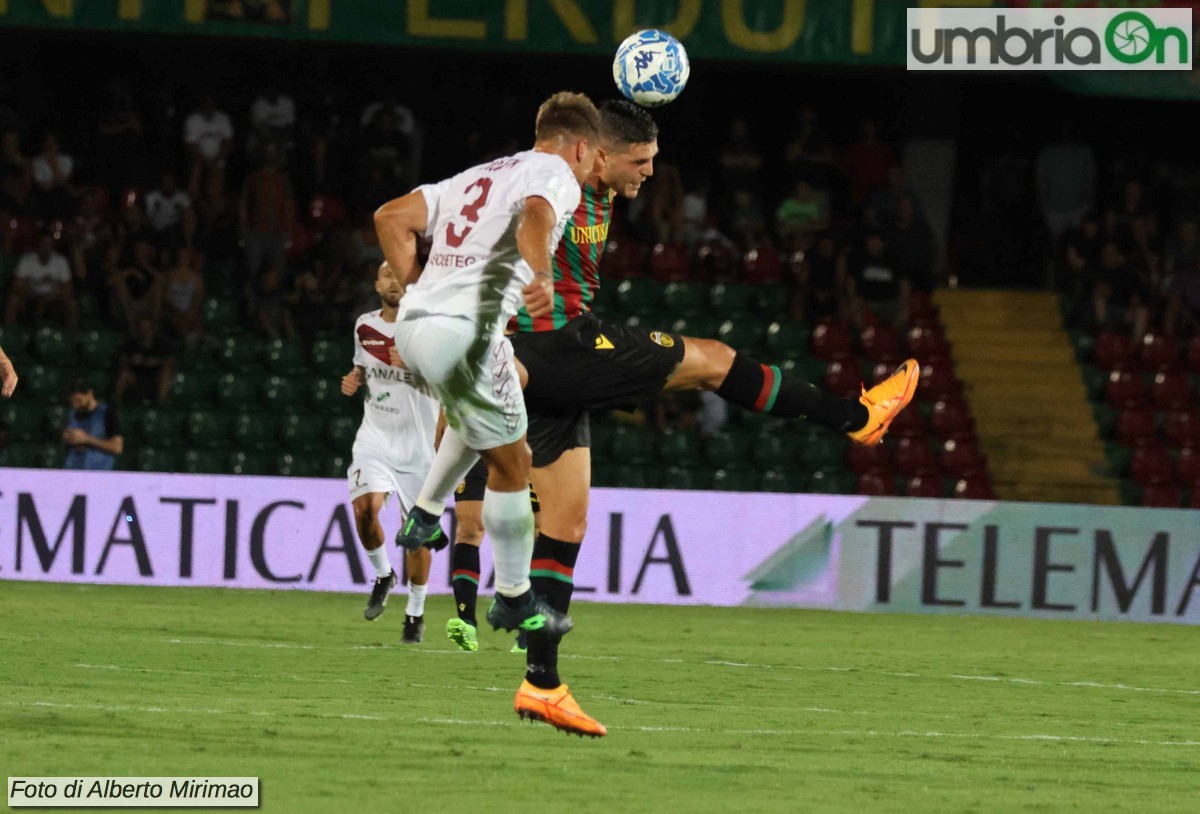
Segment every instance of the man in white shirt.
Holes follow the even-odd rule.
[[[234,132],[230,117],[225,113],[217,109],[214,97],[210,94],[205,94],[198,109],[188,116],[184,125],[184,143],[192,164],[189,190],[195,198],[203,188],[210,192],[219,192],[223,189],[225,165],[232,144]]]
[[[250,121],[259,143],[274,142],[286,149],[290,147],[292,142],[296,118],[293,99],[280,91],[279,87],[271,86],[253,101],[250,110]]]
[[[365,384],[367,388],[363,419],[353,446],[353,459],[347,475],[358,535],[375,569],[376,577],[364,616],[372,621],[384,612],[390,590],[397,584],[397,575],[390,565],[379,516],[390,494],[395,494],[403,523],[414,504],[434,457],[434,438],[439,410],[438,403],[419,389],[412,371],[390,365],[389,350],[394,347],[398,307],[405,289],[387,264],[381,266],[374,286],[382,302],[381,309],[361,315],[355,325],[355,350],[352,369],[341,381],[342,394],[352,396]],[[405,552],[408,575],[408,597],[402,642],[416,644],[422,641],[424,623],[423,614],[430,564],[430,549],[424,548]]]
[[[450,493],[481,456],[489,468],[482,523],[493,544],[497,595],[486,616],[495,629],[524,630],[531,637],[559,638],[572,628],[571,620],[532,592],[529,574],[535,527],[527,489],[531,460],[526,435],[527,419],[515,362],[504,328],[523,303],[532,315],[546,315],[552,304],[552,254],[581,199],[580,183],[594,170],[600,126],[597,108],[582,94],[560,93],[547,100],[537,112],[535,148],[469,169],[450,179],[422,187],[381,207],[374,217],[387,261],[410,284],[400,311],[395,337],[395,352],[441,401],[449,425],[424,486],[397,540],[411,549],[443,536],[437,526],[445,505],[430,496]],[[542,720],[564,731],[600,737],[606,729],[579,709],[566,684],[541,688],[527,678],[519,688],[514,706],[521,717]],[[420,273],[416,268],[417,239],[432,239],[429,259]]]
[[[66,258],[54,250],[53,237],[44,234],[39,240],[37,249],[22,256],[15,269],[15,282],[8,301],[4,324],[11,325],[16,324],[26,307],[32,305],[34,309],[34,325],[45,324],[47,310],[52,307],[60,306],[66,327],[74,328],[77,323],[77,309],[73,298],[71,269]]]
[[[147,218],[154,231],[161,235],[177,230],[181,226],[191,207],[191,197],[183,190],[178,188],[174,173],[166,172],[162,177],[159,187],[146,195],[145,202]]]

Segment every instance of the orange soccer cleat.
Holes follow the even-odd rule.
[[[600,737],[606,735],[607,730],[603,725],[583,712],[571,694],[567,685],[563,684],[553,689],[548,690],[537,688],[525,679],[517,693],[513,707],[521,719],[530,719],[542,721],[566,733],[592,737]]]
[[[890,424],[895,418],[910,402],[915,392],[920,374],[919,365],[915,359],[908,359],[887,379],[868,390],[864,389],[859,401],[867,408],[869,415],[866,425],[862,429],[846,434],[854,441],[863,445],[872,446],[880,443]]]

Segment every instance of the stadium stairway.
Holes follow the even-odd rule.
[[[962,379],[984,452],[988,457],[998,499],[1119,505],[1118,483],[1108,476],[1105,452],[1069,338],[1062,325],[1058,305],[1053,293],[960,289],[939,291],[935,296],[953,353],[958,377]]]

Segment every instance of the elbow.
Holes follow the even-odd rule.
[[[118,436],[113,439],[112,452],[113,456],[119,456],[123,454],[124,448],[124,441],[123,436]]]

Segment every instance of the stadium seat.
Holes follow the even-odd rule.
[[[847,454],[848,466],[853,473],[860,476],[870,473],[878,474],[891,472],[892,467],[891,454],[889,448],[883,444],[871,446],[866,446],[859,444],[851,444]]]
[[[961,398],[962,386],[954,374],[948,361],[930,362],[919,360],[921,365],[920,378],[916,395],[920,400],[933,402],[955,398]]]
[[[210,341],[202,341],[190,347],[185,347],[181,352],[178,358],[178,365],[180,369],[192,371],[214,371],[219,369],[214,356],[214,344]]]
[[[688,467],[697,466],[700,462],[701,454],[699,437],[694,434],[668,429],[657,434],[655,438],[656,455],[660,465],[667,466]]]
[[[994,500],[995,496],[991,486],[985,477],[979,475],[957,479],[954,488],[954,497],[961,499],[984,500]]]
[[[1129,337],[1123,334],[1106,332],[1098,335],[1095,342],[1094,355],[1095,364],[1104,371],[1110,371],[1120,368],[1126,368],[1133,363],[1135,354],[1133,344]]]
[[[50,327],[42,327],[35,332],[33,347],[34,353],[40,360],[49,364],[67,364],[73,362],[76,354],[76,345],[75,338],[62,329]]]
[[[799,454],[803,467],[811,469],[832,469],[846,466],[847,450],[849,442],[844,437],[827,432],[823,432],[810,437],[801,445]]]
[[[716,337],[736,351],[752,351],[762,344],[763,332],[759,323],[745,317],[736,320],[728,319],[722,323]]]
[[[1116,423],[1116,433],[1117,439],[1121,444],[1129,446],[1143,444],[1153,441],[1156,435],[1154,414],[1147,408],[1139,406],[1125,408],[1119,413]]]
[[[661,287],[653,281],[640,279],[634,279],[621,282],[617,290],[617,300],[623,314],[644,313],[656,309],[660,304]]]
[[[347,216],[345,203],[339,198],[331,195],[318,194],[313,196],[309,203],[308,212],[308,219],[317,228],[322,229],[345,222]]]
[[[1144,507],[1161,508],[1179,508],[1182,502],[1182,495],[1180,489],[1174,483],[1151,483],[1143,486],[1140,501],[1140,505]]]
[[[857,479],[847,471],[839,469],[818,469],[808,473],[803,486],[802,490],[815,494],[851,494],[857,485]]]
[[[7,468],[32,468],[35,451],[39,445],[27,442],[15,442],[0,450],[0,466]]]
[[[304,372],[306,368],[304,351],[299,339],[279,339],[268,341],[263,348],[264,360],[269,371],[276,374],[285,375],[292,375]],[[349,369],[348,362],[345,369]]]
[[[886,437],[895,438],[925,438],[927,434],[925,423],[918,408],[911,405],[894,418]]]
[[[1180,449],[1176,464],[1176,471],[1181,482],[1195,484],[1200,483],[1200,445],[1189,445]]]
[[[20,386],[24,393],[41,402],[58,404],[62,403],[66,395],[65,390],[68,385],[68,370],[61,367],[35,363],[23,366],[19,371],[21,381]]]
[[[899,332],[891,325],[877,325],[864,328],[860,335],[860,343],[864,356],[872,362],[889,361],[894,361],[901,356]]]
[[[189,412],[186,420],[187,436],[195,447],[203,449],[213,449],[227,446],[229,441],[229,417],[222,413],[198,411]]]
[[[756,436],[750,448],[750,458],[758,469],[778,468],[782,469],[795,464],[795,457],[794,446],[788,444],[786,438],[780,433],[767,433]]]
[[[862,375],[857,363],[852,357],[842,361],[833,361],[828,364],[823,380],[824,389],[835,395],[850,398],[855,398],[861,393]]]
[[[234,300],[209,298],[205,300],[201,308],[202,320],[205,327],[211,330],[213,329],[228,328],[234,325],[238,317],[238,303]]]
[[[269,409],[279,413],[288,413],[300,411],[303,407],[304,389],[299,379],[279,376],[270,376],[263,380],[260,395],[262,403]]]
[[[1105,388],[1107,401],[1115,407],[1122,408],[1134,406],[1142,404],[1144,400],[1144,385],[1140,374],[1119,370],[1112,370],[1109,375]]]
[[[136,471],[153,472],[178,472],[181,468],[181,461],[182,451],[176,448],[158,447],[144,447],[136,451],[136,463],[135,467]]]
[[[941,453],[941,468],[949,476],[956,479],[962,479],[974,476],[985,476],[987,472],[986,459],[975,443],[971,441],[950,439],[942,442]]]
[[[923,439],[903,438],[897,440],[894,453],[896,468],[899,473],[907,477],[929,474],[937,474],[939,470],[937,459],[927,443]]]
[[[1200,444],[1200,412],[1194,408],[1187,407],[1167,411],[1163,418],[1163,432],[1169,444],[1174,447],[1182,447],[1195,444]]]
[[[1187,373],[1173,368],[1172,370],[1161,370],[1155,374],[1151,387],[1151,397],[1156,406],[1162,409],[1184,407],[1194,403],[1195,399],[1192,395]]]
[[[354,442],[358,429],[359,422],[348,416],[333,416],[328,421],[326,428],[326,439],[332,448],[349,452]]]
[[[220,367],[227,371],[243,373],[251,373],[263,370],[264,343],[260,340],[251,337],[239,336],[230,336],[220,340],[214,352],[214,356]]]
[[[671,330],[677,334],[700,338],[712,338],[716,336],[723,321],[717,316],[707,313],[698,313],[689,316],[676,318],[671,324]]]
[[[1153,483],[1174,483],[1174,467],[1165,449],[1156,445],[1143,445],[1133,449],[1129,470],[1131,478],[1140,485],[1145,485]]]
[[[215,387],[216,401],[228,409],[241,411],[254,408],[258,401],[258,393],[260,386],[256,376],[252,374],[232,373],[226,373],[218,378]]]
[[[910,356],[916,357],[921,364],[951,357],[949,345],[940,330],[923,327],[912,327],[907,336]]]
[[[117,332],[101,328],[86,329],[80,336],[79,345],[79,359],[90,367],[97,370],[108,369],[114,361],[124,341],[123,337]]]
[[[836,358],[843,358],[851,354],[852,344],[849,332],[844,325],[837,323],[821,323],[814,328],[811,335],[811,352],[814,357],[826,361],[831,361]]]
[[[605,254],[601,265],[605,270],[604,275],[610,279],[625,279],[642,275],[645,271],[646,265],[646,252],[645,247],[629,236],[623,236],[618,239],[610,237],[605,249]]]
[[[690,263],[687,249],[684,245],[658,243],[653,246],[650,253],[650,271],[655,280],[664,283],[685,280],[689,277]]]
[[[184,433],[185,414],[172,410],[157,408],[146,408],[143,412],[140,419],[140,433],[142,441],[149,446],[158,447],[179,447],[185,442]]]
[[[1149,371],[1157,371],[1176,366],[1180,358],[1179,346],[1174,337],[1165,335],[1147,334],[1143,338],[1138,351],[1138,358],[1142,369]]]
[[[922,317],[937,318],[939,312],[937,306],[933,303],[931,295],[923,291],[914,291],[910,294],[909,303],[909,313],[910,321]]]
[[[311,367],[320,374],[340,377],[351,369],[354,352],[353,340],[349,337],[342,339],[332,339],[324,338],[315,340],[310,353],[309,360]]]
[[[724,318],[736,320],[750,312],[753,294],[753,288],[747,285],[732,283],[720,283],[712,287],[709,297],[713,312]]]
[[[316,477],[320,471],[320,463],[315,456],[309,453],[289,453],[279,454],[275,460],[275,472],[280,475],[298,477]]]
[[[236,446],[243,450],[252,451],[261,451],[276,448],[279,435],[279,418],[267,413],[259,413],[249,412],[237,414],[232,420],[231,435]]]
[[[638,465],[650,462],[652,450],[651,440],[646,432],[629,426],[621,424],[614,426],[609,443],[609,459],[617,464],[623,465],[627,464]]]
[[[326,454],[320,461],[319,476],[331,478],[345,478],[351,462],[351,457],[349,453],[336,453]]]
[[[770,323],[765,333],[764,343],[772,361],[783,359],[802,358],[806,356],[810,338],[810,331],[804,324],[791,321],[782,320]]]
[[[943,438],[960,437],[973,431],[973,423],[965,403],[957,399],[938,400],[933,404],[930,416],[930,425],[936,434]]]
[[[1088,398],[1093,401],[1098,401],[1104,399],[1104,392],[1107,381],[1107,372],[1102,370],[1098,367],[1090,365],[1083,365],[1081,368],[1081,374]]]
[[[724,430],[713,433],[703,440],[703,454],[705,463],[713,470],[720,469],[737,469],[744,468],[748,464],[750,449],[752,443],[751,436],[731,430]]]
[[[239,475],[264,475],[273,474],[273,456],[268,453],[240,450],[230,453],[225,470],[232,474]]]
[[[778,285],[782,277],[783,263],[777,251],[766,242],[759,246],[748,250],[742,257],[740,279],[759,285],[765,286]]]
[[[780,493],[798,492],[803,490],[803,484],[794,479],[789,471],[779,469],[765,468],[758,471],[758,489],[763,492]]]
[[[325,420],[323,416],[291,414],[275,418],[279,426],[279,435],[281,447],[287,451],[296,452],[306,452],[323,447],[325,443]]]
[[[183,408],[189,408],[193,405],[201,405],[211,402],[214,396],[218,377],[211,371],[192,371],[180,370],[175,373],[171,384],[170,397],[173,404]]]
[[[660,488],[668,489],[687,490],[708,489],[711,482],[711,475],[709,470],[692,467],[671,466],[664,470],[660,483]]]
[[[67,421],[68,407],[63,402],[40,407],[43,437],[47,441],[59,442]]]
[[[309,381],[307,387],[308,402],[311,409],[318,413],[327,415],[331,414],[356,416],[361,414],[362,404],[362,399],[361,395],[350,397],[343,396],[340,390],[340,377],[336,378],[321,378]],[[345,369],[349,370],[348,362]]]
[[[904,494],[909,497],[943,498],[943,490],[941,478],[936,474],[924,474],[909,478],[905,483]]]
[[[754,290],[754,303],[760,316],[764,318],[771,318],[787,313],[789,303],[788,290],[782,285],[776,284],[758,286]]]
[[[707,312],[707,292],[705,287],[699,284],[683,282],[673,282],[664,287],[662,295],[664,309],[671,318],[686,317]]]
[[[194,474],[220,474],[226,471],[230,453],[224,450],[210,449],[189,449],[183,452],[182,463],[182,472]]]
[[[856,492],[863,495],[874,496],[894,496],[896,492],[894,479],[888,472],[866,472],[859,475]]]
[[[1082,364],[1087,364],[1092,362],[1094,358],[1096,339],[1094,335],[1081,331],[1069,331],[1069,337],[1075,354],[1076,360]]]
[[[7,424],[12,442],[32,442],[39,436],[43,414],[42,409],[39,405],[9,401],[0,403],[0,423]]]
[[[29,334],[24,328],[18,325],[6,326],[0,324],[0,347],[5,348],[6,354],[13,358],[20,358],[26,351],[29,340]]]
[[[719,469],[713,472],[711,488],[718,491],[739,492],[745,492],[754,491],[757,487],[757,473],[747,469]]]
[[[612,467],[611,474],[614,486],[621,488],[638,489],[656,488],[657,484],[656,479],[657,471],[649,467],[626,464],[617,464]]]

